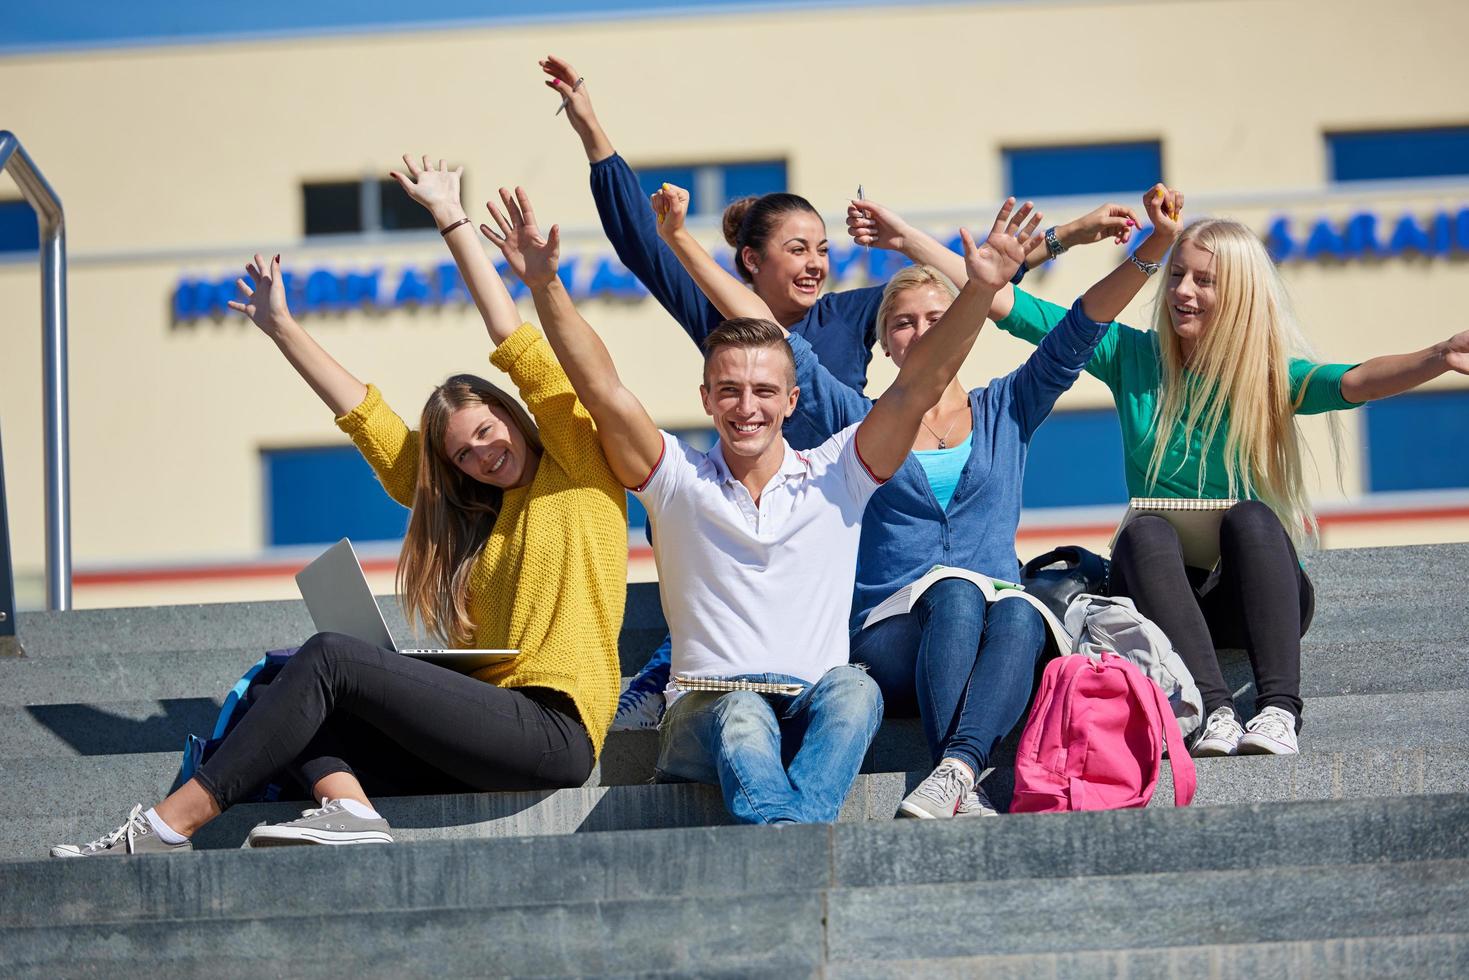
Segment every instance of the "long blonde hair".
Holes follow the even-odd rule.
[[[419,461],[412,510],[397,569],[397,589],[411,627],[421,622],[426,630],[455,647],[472,644],[475,625],[469,614],[468,576],[491,533],[501,507],[504,491],[467,476],[446,457],[445,434],[450,418],[461,408],[480,404],[503,409],[522,432],[530,449],[538,454],[543,450],[537,427],[526,411],[508,394],[490,382],[473,375],[455,375],[433,390],[421,413]]]
[[[1228,417],[1223,453],[1230,497],[1256,497],[1271,507],[1297,544],[1316,543],[1319,532],[1305,487],[1301,454],[1303,442],[1292,401],[1290,359],[1313,356],[1298,326],[1277,269],[1255,232],[1233,220],[1205,219],[1186,227],[1163,266],[1166,272],[1181,245],[1188,240],[1213,255],[1216,302],[1212,317],[1185,369],[1182,345],[1172,326],[1167,296],[1168,277],[1160,283],[1156,300],[1155,327],[1161,363],[1161,390],[1153,422],[1156,438],[1146,477],[1151,488],[1158,483],[1173,431],[1180,429],[1187,446],[1196,429],[1201,430],[1205,452],[1200,461],[1198,490],[1201,496],[1206,479],[1207,452]],[[1340,466],[1339,428],[1332,426],[1333,451]]]

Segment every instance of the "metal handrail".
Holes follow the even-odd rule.
[[[40,255],[42,267],[43,390],[44,411],[46,600],[49,610],[68,610],[72,605],[67,330],[66,261],[64,212],[60,200],[13,132],[0,129],[0,171],[9,171],[25,199],[37,213],[40,229]]]

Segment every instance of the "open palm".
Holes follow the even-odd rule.
[[[547,235],[542,236],[537,226],[532,204],[523,188],[517,187],[513,196],[505,187],[498,190],[504,207],[503,213],[493,202],[486,202],[487,210],[498,228],[498,233],[485,224],[480,225],[483,234],[499,248],[515,275],[528,286],[545,285],[556,277],[559,261],[559,226],[553,225]]]
[[[1016,211],[1014,198],[1009,198],[1002,206],[984,244],[977,246],[967,229],[961,229],[961,236],[964,246],[966,267],[969,278],[990,289],[999,290],[1011,279],[1039,238],[1038,228],[1044,214],[1034,210],[1031,202],[1027,202]]]
[[[281,261],[279,253],[268,264],[258,252],[244,268],[250,280],[242,278],[236,279],[236,287],[242,298],[228,303],[231,309],[244,314],[267,335],[273,336],[291,318],[280,271]]]

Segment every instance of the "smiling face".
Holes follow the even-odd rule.
[[[747,247],[743,253],[745,265],[750,269],[754,291],[763,299],[780,322],[788,326],[805,315],[816,302],[829,272],[828,245],[824,223],[818,215],[806,210],[793,210],[784,214],[760,251]]]
[[[901,369],[913,343],[941,319],[952,303],[952,297],[947,291],[937,285],[922,285],[906,289],[893,295],[886,311],[880,335],[885,349]]]
[[[479,402],[454,410],[444,430],[444,452],[451,465],[478,482],[505,489],[528,485],[534,477],[538,457],[531,449],[524,435],[505,410],[496,405]]]
[[[725,346],[714,351],[706,362],[705,383],[699,388],[704,407],[711,417],[729,462],[731,456],[754,461],[768,454],[783,453],[782,424],[794,410],[799,392],[793,383],[793,369],[790,354],[773,347],[741,347]]]
[[[1168,278],[1165,296],[1171,325],[1188,353],[1203,335],[1211,322],[1217,300],[1216,286],[1217,276],[1216,256],[1191,238],[1184,238],[1174,250],[1167,273]]]

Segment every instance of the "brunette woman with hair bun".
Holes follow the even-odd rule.
[[[859,390],[864,389],[876,331],[876,312],[882,296],[882,285],[821,294],[830,272],[826,227],[819,213],[806,199],[788,192],[737,200],[724,211],[724,237],[735,250],[735,264],[741,278],[753,288],[781,326],[806,338],[823,364],[842,382]],[[587,84],[565,60],[552,56],[540,62],[548,86],[564,99],[568,120],[581,139],[591,166],[591,187],[603,227],[619,258],[698,345],[724,320],[658,237],[655,214],[632,169],[613,148],[594,111]],[[795,449],[810,448],[824,441],[788,425],[785,436]]]

